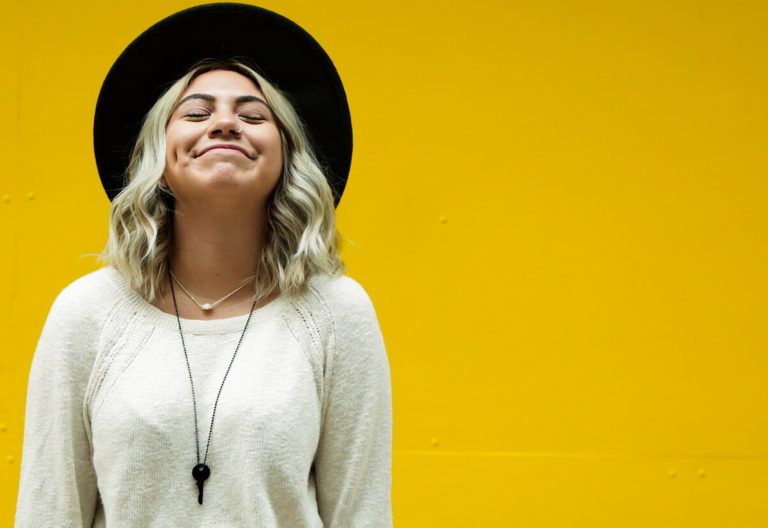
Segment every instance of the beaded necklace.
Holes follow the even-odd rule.
[[[199,429],[198,428],[196,394],[187,351],[185,344],[172,276],[169,268],[169,281],[177,322],[191,387],[195,430],[196,456],[197,462],[192,470],[192,475],[195,480],[199,490],[198,499],[199,504],[203,504],[203,491],[204,483],[209,477],[211,473],[210,467],[206,464],[208,453],[210,447],[214,421],[218,403],[223,387],[231,368],[242,342],[258,300],[258,296],[255,298],[243,329],[218,391],[215,401],[204,455],[201,461],[200,454]]]

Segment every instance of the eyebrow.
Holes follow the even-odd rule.
[[[238,96],[235,100],[235,104],[240,104],[248,102],[257,102],[262,104],[269,109],[268,103],[259,97],[251,95],[244,95]],[[187,96],[180,100],[177,106],[179,106],[188,100],[193,99],[200,99],[209,102],[215,102],[216,98],[209,94],[195,93]]]

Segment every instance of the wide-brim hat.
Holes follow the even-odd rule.
[[[196,6],[176,13],[156,23],[136,38],[121,54],[108,72],[99,95],[94,116],[94,147],[97,166],[104,189],[111,201],[122,189],[127,166],[145,115],[163,92],[194,65],[204,59],[236,59],[252,66],[269,81],[288,95],[301,119],[334,194],[335,204],[339,201],[345,187],[351,163],[352,145],[351,120],[346,95],[340,78],[331,60],[316,40],[297,24],[274,12],[251,5],[235,3],[218,3]]]

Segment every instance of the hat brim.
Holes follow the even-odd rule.
[[[202,59],[238,59],[256,67],[261,74],[288,95],[305,127],[306,132],[323,167],[337,205],[345,187],[351,163],[352,145],[352,126],[346,95],[340,78],[331,60],[314,38],[294,22],[271,11],[251,5],[234,3],[217,3],[193,7],[176,13],[156,23],[134,40],[117,59],[108,73],[100,91],[94,116],[94,147],[97,166],[103,187],[111,200],[123,189],[126,168],[145,115],[163,92],[194,65]]]

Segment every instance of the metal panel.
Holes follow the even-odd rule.
[[[288,1],[261,3],[298,21],[318,37],[335,61],[348,90],[355,129],[355,151],[350,181],[337,214],[349,271],[371,294],[382,324],[392,366],[395,416],[394,505],[397,526],[654,527],[768,526],[765,497],[768,490],[768,383],[768,239],[767,121],[768,111],[768,5],[758,1],[602,2],[480,0],[470,5],[438,1],[377,3]],[[67,283],[98,266],[92,256],[105,242],[108,204],[100,188],[91,151],[91,119],[101,80],[121,48],[149,24],[192,2],[80,2],[75,6],[47,1],[12,5],[0,22],[0,100],[7,102],[0,131],[0,299],[0,331],[6,338],[0,358],[0,526],[10,525],[15,505],[26,377],[39,331],[53,298]]]

